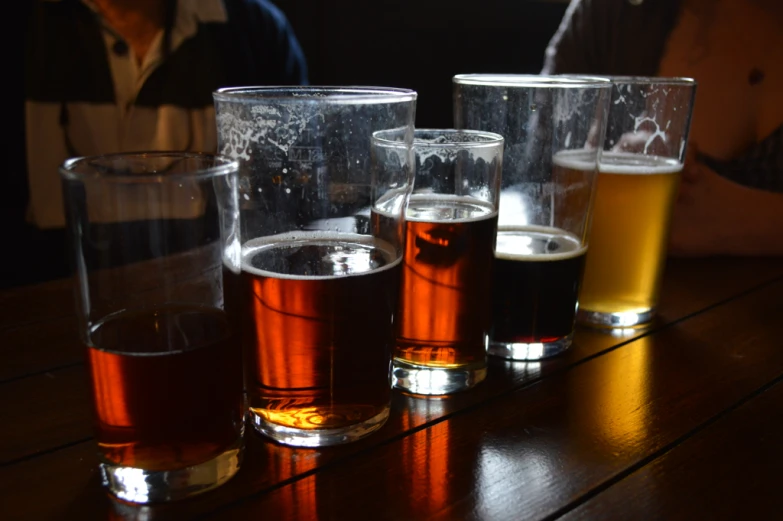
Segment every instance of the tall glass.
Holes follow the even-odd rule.
[[[227,313],[225,304],[231,266],[224,265],[224,252],[237,233],[237,163],[211,154],[173,153],[130,153],[71,159],[61,166],[64,200],[76,274],[76,304],[95,410],[96,433],[103,484],[118,497],[131,502],[148,503],[181,499],[217,487],[235,474],[241,464],[244,408],[240,349],[233,317]]]
[[[412,148],[416,93],[410,90],[367,87],[256,87],[222,89],[215,93],[219,151],[239,161],[240,211],[241,233],[232,252],[241,289],[236,305],[241,316],[250,420],[257,431],[281,443],[300,446],[324,446],[354,441],[379,429],[388,418],[391,395],[391,361],[403,247],[402,231],[405,205],[410,193],[413,173]],[[374,167],[372,134],[393,129],[396,137],[386,163]],[[373,211],[382,211],[389,220],[383,233],[371,224]]]
[[[696,85],[692,79],[683,78],[613,77],[612,99],[597,185],[589,252],[587,256],[584,279],[579,296],[580,305],[577,319],[581,323],[602,327],[633,327],[648,324],[655,314],[665,261],[669,227],[685,155]]]
[[[593,195],[611,88],[610,80],[598,78],[574,78],[521,75],[470,74],[453,77],[455,126],[496,132],[504,136],[506,141],[500,198],[498,229],[493,273],[492,322],[487,349],[488,354],[510,359],[535,360],[555,355],[567,349],[572,343],[578,292],[587,250]]]
[[[497,223],[498,198],[503,152],[503,136],[487,132],[448,129],[440,130],[416,129],[415,134],[416,177],[406,214],[406,246],[402,274],[400,310],[394,359],[393,380],[395,387],[411,393],[429,395],[443,395],[471,388],[486,377],[486,341],[490,323],[491,274]]]

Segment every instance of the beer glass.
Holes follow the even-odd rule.
[[[394,359],[393,382],[395,387],[414,394],[443,395],[467,389],[482,381],[486,375],[486,345],[490,316],[491,276],[497,221],[498,196],[503,154],[503,137],[497,134],[468,130],[436,130],[416,129],[414,143],[416,170],[414,188],[406,211],[405,246],[400,297],[400,310]]]
[[[258,432],[286,445],[317,447],[355,441],[379,429],[388,418],[391,395],[391,362],[403,248],[402,235],[404,208],[411,189],[413,128],[416,94],[411,90],[367,87],[262,87],[221,89],[214,94],[220,152],[239,161],[240,229],[233,252],[241,269],[234,274],[241,286],[237,303],[242,321],[242,336],[250,421]],[[372,135],[382,130],[394,130],[395,140],[381,169],[373,166]],[[382,232],[371,224],[373,212],[379,211],[390,220]]]
[[[572,78],[522,75],[471,74],[454,76],[454,126],[496,132],[504,136],[506,142],[500,199],[497,241],[493,271],[492,321],[487,353],[508,359],[535,360],[555,355],[567,349],[572,343],[578,292],[587,250],[592,200],[611,87],[608,79],[581,77]]]
[[[583,282],[579,295],[580,306],[577,318],[580,323],[601,327],[636,327],[649,323],[654,316],[665,263],[669,226],[685,155],[696,85],[692,79],[671,78],[613,77],[612,99],[597,184],[589,251],[587,257]]]
[[[119,154],[70,159],[60,167],[68,229],[76,275],[76,308],[84,343],[95,414],[95,429],[103,484],[117,497],[131,502],[152,503],[184,498],[215,488],[236,474],[241,462],[244,407],[239,343],[233,318],[226,310],[226,293],[230,293],[223,255],[237,234],[237,163],[224,158],[203,154],[164,152]]]

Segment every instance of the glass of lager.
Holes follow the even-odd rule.
[[[490,322],[491,275],[496,231],[499,189],[503,152],[503,136],[487,132],[448,129],[440,130],[416,129],[414,143],[416,166],[414,188],[406,211],[405,243],[393,377],[394,386],[409,393],[427,395],[444,395],[471,388],[486,377],[486,343]]]
[[[696,87],[694,80],[683,78],[612,77],[613,90],[603,152],[600,161],[592,228],[583,282],[579,295],[578,322],[600,327],[633,327],[648,324],[654,316],[665,263],[669,226],[684,160]]]
[[[237,232],[237,163],[224,158],[203,154],[164,152],[119,154],[70,159],[60,168],[68,228],[76,277],[76,300],[80,334],[87,348],[86,364],[91,386],[101,479],[110,492],[123,500],[140,503],[154,503],[186,498],[219,486],[237,473],[242,459],[244,410],[240,351],[235,321],[225,304],[229,289],[223,252]]]
[[[612,82],[601,78],[521,75],[469,74],[454,76],[454,117],[456,127],[497,132],[505,137],[505,146],[492,289],[492,320],[487,352],[491,355],[518,360],[536,360],[558,354],[570,346],[573,337],[578,292],[588,245],[588,234],[594,189]]]
[[[214,94],[220,152],[239,161],[239,214],[241,233],[237,235],[227,265],[235,266],[240,288],[235,303],[241,318],[249,419],[258,432],[286,445],[317,447],[355,441],[381,428],[389,414],[391,395],[391,365],[403,248],[404,210],[413,180],[412,147],[416,93],[411,90],[368,87],[257,87],[221,89]],[[383,167],[376,167],[372,144],[372,134],[389,129],[395,134]],[[380,209],[388,221],[382,231],[372,225],[372,214]]]

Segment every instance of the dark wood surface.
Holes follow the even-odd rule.
[[[336,519],[482,519],[568,519],[778,519],[783,509],[783,358],[783,259],[681,259],[668,262],[659,318],[648,328],[616,334],[581,328],[571,349],[561,356],[537,363],[508,362],[491,358],[488,379],[473,390],[445,399],[418,399],[395,393],[390,420],[378,433],[353,444],[319,450],[295,449],[273,444],[248,431],[244,468],[226,485],[200,497],[167,506],[139,507],[113,501],[103,492],[98,481],[89,400],[69,282],[59,281],[0,293],[0,519]]]

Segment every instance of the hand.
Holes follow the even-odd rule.
[[[745,187],[726,179],[695,159],[695,154],[689,153],[684,166],[678,197],[674,205],[670,234],[669,253],[674,256],[753,255],[783,255],[783,228],[779,224],[783,215],[783,195]]]
[[[724,242],[732,227],[736,226],[734,211],[736,207],[737,188],[743,188],[723,178],[706,166],[692,159],[688,159],[684,166],[678,195],[674,205],[670,232],[669,253],[676,256],[706,256],[726,253],[727,246]]]

